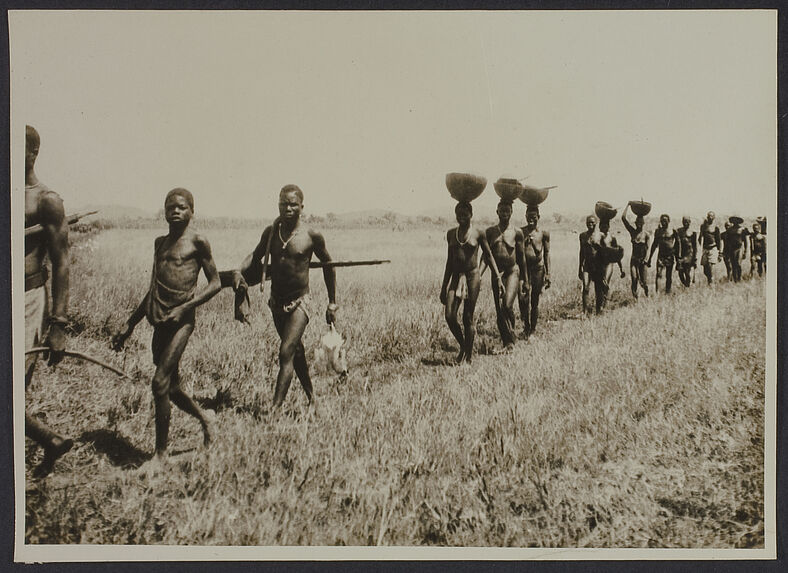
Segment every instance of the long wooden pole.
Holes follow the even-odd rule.
[[[98,210],[88,212],[73,214],[66,217],[67,224],[71,225],[77,222],[84,217],[98,213]],[[25,237],[31,236],[41,232],[44,230],[43,226],[39,224],[36,224],[25,228]]]

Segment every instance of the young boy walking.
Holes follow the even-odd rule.
[[[165,217],[169,226],[169,233],[154,240],[154,260],[150,289],[130,317],[122,330],[113,337],[112,343],[114,350],[120,350],[141,319],[145,316],[154,328],[152,343],[153,359],[156,369],[152,382],[152,388],[155,406],[156,458],[162,462],[166,457],[171,410],[170,401],[197,419],[202,427],[205,445],[210,444],[211,436],[209,424],[197,404],[181,389],[179,373],[180,360],[195,326],[195,308],[212,298],[221,289],[219,276],[213,259],[209,241],[189,228],[194,209],[193,195],[187,189],[177,188],[170,191],[165,198]],[[202,269],[209,283],[197,290],[197,281]]]

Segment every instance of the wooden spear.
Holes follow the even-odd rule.
[[[77,222],[81,219],[87,216],[98,213],[98,210],[81,213],[73,214],[66,217],[67,224],[72,225]],[[36,224],[25,228],[25,237],[29,236],[34,235],[43,231],[43,226],[39,224]]]

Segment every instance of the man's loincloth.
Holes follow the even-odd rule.
[[[657,268],[672,267],[675,262],[675,258],[673,254],[669,254],[671,255],[658,256],[657,263]]]
[[[165,317],[170,310],[192,299],[194,295],[194,288],[188,291],[182,291],[173,289],[164,285],[156,279],[154,274],[149,292],[148,305],[146,312],[146,317],[150,324],[155,327],[163,322]],[[191,317],[194,317],[192,309]],[[188,316],[183,319],[188,320]]]
[[[703,252],[701,258],[701,266],[709,265],[717,264],[719,257],[719,252],[718,247],[714,246],[709,248],[704,247]]]
[[[25,291],[25,351],[29,350],[38,345],[43,341],[45,329],[45,324],[48,314],[48,299],[45,285]],[[25,369],[26,375],[29,375],[37,360],[38,354],[25,355]]]
[[[313,305],[311,296],[308,292],[298,297],[290,300],[276,297],[272,294],[269,299],[268,304],[275,318],[292,314],[296,309],[300,309],[306,316],[308,321],[313,313]]]

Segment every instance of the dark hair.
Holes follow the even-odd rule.
[[[36,129],[30,125],[26,125],[26,151],[33,152],[37,155],[40,145],[40,137]]]
[[[280,197],[285,194],[292,192],[297,195],[301,203],[303,203],[304,197],[302,190],[298,186],[294,184],[286,184],[280,191]]]
[[[459,201],[455,207],[455,214],[456,214],[461,210],[467,210],[472,216],[473,212],[473,209],[471,203],[466,201]]]
[[[189,206],[192,211],[194,211],[194,199],[192,193],[186,189],[182,188],[175,188],[168,192],[165,198],[165,204],[171,197],[175,196],[179,196],[185,199]]]

